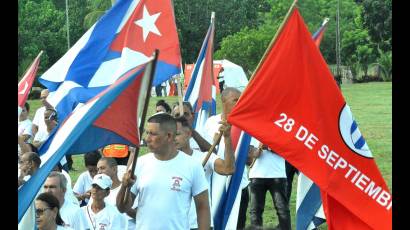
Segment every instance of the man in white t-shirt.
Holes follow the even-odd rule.
[[[49,94],[49,93],[48,89],[45,89],[41,91],[40,95],[40,99],[43,105],[43,106],[37,109],[34,116],[32,124],[32,128],[33,136],[36,135],[37,132],[41,130],[46,131],[47,128],[45,123],[44,120],[44,114],[46,107],[50,107],[50,105],[46,100]]]
[[[258,146],[258,148],[253,150],[253,154],[256,158],[254,163],[249,172],[250,184],[250,195],[251,199],[250,212],[250,218],[252,227],[256,229],[262,229],[263,223],[263,213],[265,205],[265,200],[267,191],[270,192],[275,209],[278,216],[279,223],[276,229],[287,230],[291,230],[291,220],[286,189],[287,183],[285,165],[285,159],[273,152],[254,138],[252,138],[251,145],[254,146]]]
[[[128,173],[124,174],[121,187],[117,197],[117,208],[122,212],[128,211],[133,203],[137,195],[138,197],[138,206],[136,218],[136,229],[143,230],[168,229],[166,230],[189,229],[189,211],[192,198],[195,202],[197,214],[198,229],[203,230],[209,230],[210,226],[210,212],[208,196],[208,187],[202,165],[186,154],[177,150],[175,143],[176,127],[176,121],[171,115],[164,113],[158,113],[149,118],[146,128],[146,135],[145,139],[150,152],[139,158],[136,165],[135,174]],[[126,188],[130,189],[127,195],[128,199],[124,201]]]
[[[52,108],[46,108],[43,115],[43,120],[45,124],[46,128],[45,130],[43,129],[39,129],[39,130],[35,135],[33,139],[33,146],[39,149],[41,145],[45,142],[53,130],[57,125],[58,123],[57,116],[57,112]]]
[[[221,125],[221,121],[226,119],[237,102],[241,94],[241,93],[238,89],[231,87],[227,87],[221,94],[222,109],[222,113],[214,116],[209,117],[205,123],[204,128],[202,135],[209,143],[214,143],[216,136]],[[240,186],[241,192],[241,197],[238,218],[237,225],[237,229],[244,229],[246,221],[246,213],[249,201],[248,183],[249,184],[247,167],[245,166]],[[222,157],[225,150],[225,144],[224,137],[223,135],[217,147],[217,155]]]
[[[60,215],[66,226],[70,227],[76,230],[83,230],[88,228],[88,226],[85,215],[78,205],[76,205],[69,201],[65,199],[65,195],[67,188],[67,180],[63,174],[59,172],[52,171],[47,178],[43,186],[44,192],[48,192],[53,194],[59,201],[61,207],[59,211]]]
[[[98,161],[101,159],[101,155],[98,150],[94,150],[96,151],[89,152],[85,154],[84,155],[84,160],[85,166],[88,170],[82,173],[81,173],[76,182],[73,188],[74,193],[77,198],[81,203],[80,205],[83,206],[87,204],[91,195],[91,187],[93,177],[97,174],[98,171],[97,166]]]
[[[121,214],[116,207],[104,201],[110,193],[110,190],[112,186],[112,181],[110,177],[105,174],[98,174],[94,176],[92,183],[91,196],[93,201],[88,203],[87,206],[82,207],[82,209],[87,218],[87,221],[90,229],[102,229],[107,230],[126,229],[126,224],[125,220]]]
[[[24,136],[24,141],[28,141],[33,135],[32,134],[32,123],[30,119],[28,119],[28,115],[30,110],[30,107],[28,103],[26,102],[19,117],[18,126],[18,135],[20,136]]]
[[[219,157],[216,154],[212,153],[204,166],[205,174],[209,187],[210,186],[211,178],[213,171],[221,175],[232,175],[235,170],[235,159],[233,154],[232,147],[225,148],[224,160]],[[207,155],[206,151],[205,153],[198,150],[193,150],[190,146],[190,140],[192,131],[190,125],[185,117],[176,117],[177,125],[177,133],[175,139],[177,148],[193,158],[197,161],[202,164]],[[223,122],[219,130],[221,132],[223,132],[225,139],[225,146],[231,146],[230,129],[231,126],[226,122]],[[197,220],[195,209],[195,204],[192,200],[191,208],[189,213],[190,217],[190,229],[198,229]],[[213,222],[211,217],[211,227],[213,227]]]
[[[192,127],[193,122],[195,113],[194,112],[192,106],[189,101],[184,101],[183,104],[183,113],[181,116],[180,111],[179,106],[178,104],[174,105],[171,115],[175,117],[179,117],[182,116],[185,117],[189,124],[191,128],[191,131],[190,146],[193,150],[199,150],[203,152],[207,152],[210,149],[211,145],[208,141],[204,138],[195,130]]]
[[[98,162],[97,164],[98,174],[104,174],[108,176],[109,176],[112,181],[112,184],[109,195],[105,197],[104,201],[105,203],[116,207],[116,198],[120,188],[121,182],[119,179],[118,174],[118,166],[117,162],[114,158],[108,157],[102,157]],[[124,216],[123,217],[123,222],[129,222],[122,225],[127,225],[131,228],[130,224],[131,226],[132,224],[132,229],[135,229],[135,221],[132,219],[135,219],[135,213],[136,215],[135,209],[131,209],[128,216],[126,213],[120,215]],[[89,204],[92,204],[93,201],[92,196],[89,201]]]

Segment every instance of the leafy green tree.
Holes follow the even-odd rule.
[[[38,72],[40,74],[48,68],[52,64],[56,62],[65,52],[67,48],[66,43],[66,29],[63,25],[65,24],[65,14],[57,9],[51,0],[39,0],[35,1],[31,0],[19,0],[18,5],[18,23],[18,75],[20,78],[31,63],[41,50],[45,50],[41,58],[40,65]]]
[[[392,43],[391,35],[392,35],[392,0],[363,0],[362,3],[363,9],[362,13],[363,21],[363,25],[368,29],[370,38],[371,38],[372,42],[376,43],[380,49],[384,52],[391,51]]]

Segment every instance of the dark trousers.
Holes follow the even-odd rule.
[[[237,227],[238,230],[240,229],[244,229],[245,228],[246,220],[246,212],[248,207],[249,199],[249,195],[248,186],[246,186],[242,191],[240,203],[238,218]]]
[[[156,94],[158,97],[162,96],[162,88],[161,84],[156,86],[155,85],[155,90]]]
[[[251,225],[255,227],[255,228],[263,226],[263,221],[262,217],[264,211],[266,194],[268,190],[271,195],[273,202],[278,218],[279,222],[278,229],[285,230],[291,230],[291,220],[289,206],[287,197],[286,192],[286,178],[251,178],[250,188],[251,206],[250,211]]]
[[[288,204],[289,204],[291,197],[291,193],[292,189],[293,179],[295,174],[299,174],[299,172],[297,168],[296,168],[287,161],[285,161],[286,174],[287,178],[287,189],[286,191],[288,200]]]
[[[220,92],[221,94],[224,89],[224,85],[225,81],[222,81],[220,82],[219,83]]]

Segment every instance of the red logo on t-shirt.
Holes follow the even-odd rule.
[[[173,178],[172,176],[173,183],[171,189],[172,190],[176,191],[180,191],[180,185],[181,187],[180,183],[182,180],[182,178],[174,176]]]

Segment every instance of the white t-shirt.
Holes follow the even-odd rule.
[[[214,166],[215,160],[220,158],[216,155],[217,154],[212,153],[204,167],[205,175],[206,179],[208,183],[208,190],[209,204],[211,204],[210,188],[209,188],[211,180],[211,177],[214,170]],[[191,205],[189,213],[190,224],[190,228],[198,228],[197,219],[196,208],[195,203],[193,198],[191,204]],[[202,164],[203,161],[207,154],[206,152],[202,152],[197,150],[193,150],[191,157],[201,164]],[[213,227],[213,218],[211,218],[211,225],[209,226]],[[212,214],[211,217],[213,216]]]
[[[39,142],[43,142],[46,141],[49,136],[49,134],[47,130],[47,129],[43,130],[39,130],[34,137],[33,142],[35,141]]]
[[[42,131],[40,130],[47,132],[47,128],[45,123],[44,120],[44,113],[46,108],[47,107],[43,106],[36,110],[32,123],[33,124],[38,126],[38,131]]]
[[[65,226],[68,226],[76,230],[82,230],[87,229],[88,225],[84,213],[79,206],[74,204],[69,201],[65,201],[63,205],[60,209],[60,215],[65,224]]]
[[[86,172],[81,173],[76,182],[72,190],[76,193],[81,195],[82,194],[86,193],[87,191],[91,189],[92,185],[92,180],[91,176],[88,171],[84,171]],[[88,198],[84,201],[88,202]]]
[[[27,119],[23,121],[19,121],[18,124],[18,135],[28,135],[32,136],[32,122],[28,119]]]
[[[286,178],[285,159],[280,156],[274,153],[267,150],[263,150],[260,156],[256,160],[253,166],[249,172],[249,178]],[[256,139],[252,137],[251,143],[254,147],[258,148],[260,142]]]
[[[115,188],[110,190],[110,192],[108,196],[104,198],[105,205],[106,204],[110,205],[116,208],[116,198],[119,191],[121,187],[122,186],[119,186]],[[128,224],[128,219],[133,219],[130,217],[125,213],[120,213],[122,217],[122,226],[127,226]],[[87,204],[90,205],[94,202],[93,201],[92,196]]]
[[[61,173],[65,176],[65,177],[67,180],[67,185],[66,192],[64,198],[67,201],[69,201],[78,206],[79,206],[79,202],[77,198],[76,199],[74,192],[73,194],[71,178],[69,174],[64,170],[63,169]]]
[[[208,142],[212,144],[213,142],[214,134],[218,132],[220,126],[219,122],[221,121],[221,114],[220,114],[213,116],[209,117],[205,123],[204,128],[202,135]],[[222,136],[219,144],[216,149],[217,149],[217,155],[222,159],[224,159],[225,146],[224,137]],[[248,170],[246,166],[247,165],[245,165],[243,174],[241,182],[240,188],[243,189],[249,184],[248,175]],[[232,150],[235,152],[235,149]]]
[[[67,226],[63,226],[57,225],[57,226],[56,230],[75,230],[72,228]]]
[[[158,229],[159,230],[165,229],[169,230],[176,229],[189,229],[189,221],[188,216],[192,198],[197,195],[208,189],[208,186],[202,166],[191,157],[179,150],[178,153],[173,159],[165,161],[158,160],[153,153],[149,153],[139,158],[137,162],[135,173],[137,179],[135,184],[131,188],[131,192],[138,196],[138,209],[136,219],[136,229],[141,230],[147,229],[152,230]]]
[[[87,205],[82,207],[83,212],[86,216],[89,229],[102,230],[119,230],[128,228],[124,225],[122,214],[121,216],[121,214],[117,209],[116,207],[106,203],[104,208],[97,213],[94,213],[91,208],[91,204],[87,204]]]

